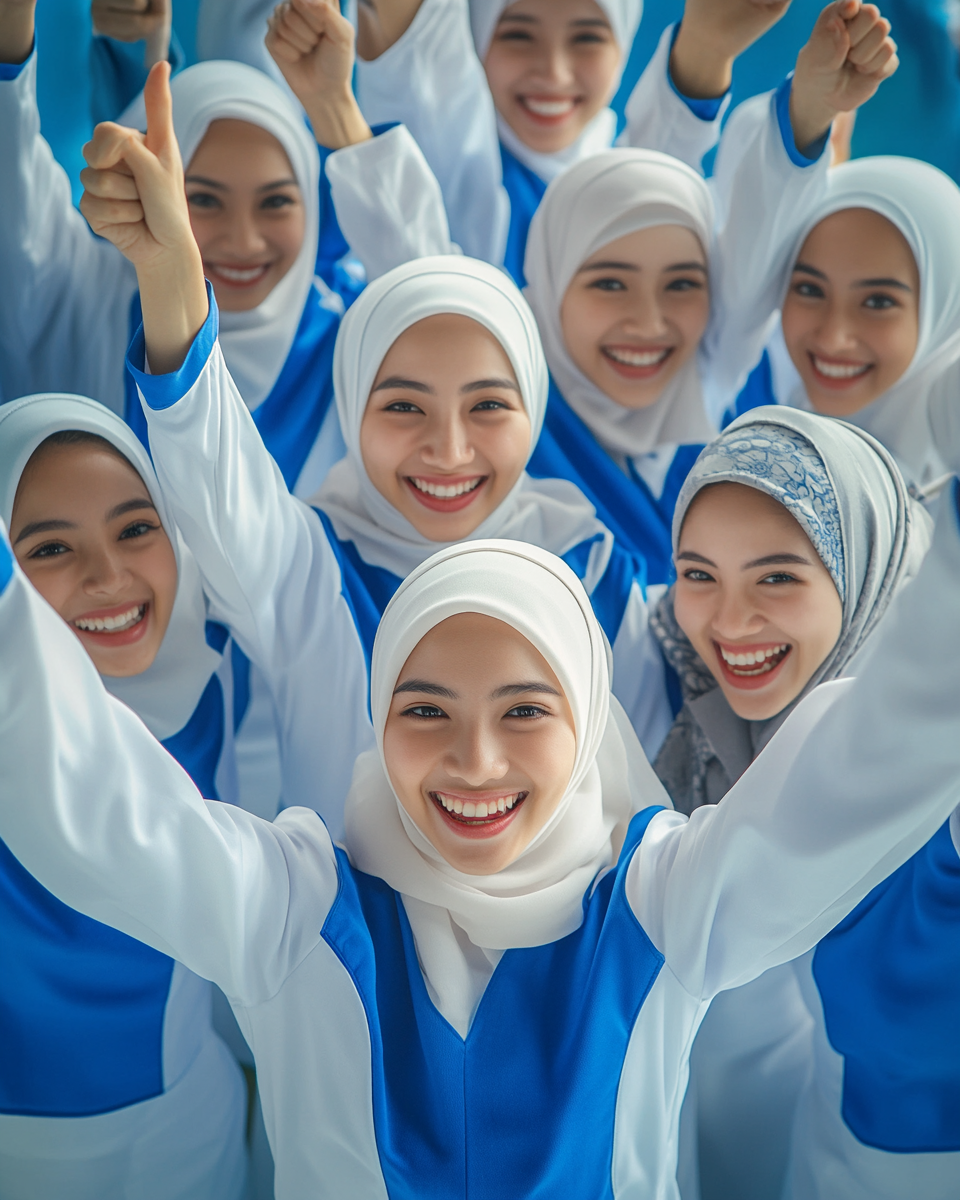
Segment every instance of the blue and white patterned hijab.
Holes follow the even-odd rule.
[[[931,542],[932,522],[920,504],[911,498],[893,456],[870,434],[845,422],[803,411],[773,406],[757,408],[733,423],[701,453],[679,495],[672,528],[675,553],[689,504],[705,486],[734,481],[766,493],[783,505],[803,529],[835,582],[842,604],[842,626],[836,645],[789,708],[765,721],[746,722],[729,709],[713,677],[675,621],[671,588],[652,622],[667,659],[679,675],[686,705],[658,757],[656,767],[679,808],[715,801],[718,782],[709,783],[710,759],[725,760],[726,790],[737,778],[730,767],[744,756],[731,751],[733,741],[749,749],[747,760],[767,743],[796,704],[819,683],[846,675],[899,589],[915,575]],[[694,718],[701,713],[711,726],[709,739]]]

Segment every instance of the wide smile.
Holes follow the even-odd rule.
[[[820,386],[832,390],[841,390],[855,385],[874,369],[874,364],[867,362],[855,362],[825,358],[808,351],[808,356],[814,377]]]
[[[102,646],[116,647],[129,645],[138,641],[144,636],[149,623],[150,603],[145,601],[92,612],[74,619],[71,624],[80,635]]]
[[[648,379],[657,375],[674,352],[674,347],[662,346],[645,349],[623,345],[601,346],[601,352],[611,368],[624,378],[635,380]]]
[[[254,287],[264,280],[274,265],[272,262],[244,266],[207,262],[205,266],[205,272],[209,278],[214,279],[233,288],[245,289]]]
[[[488,475],[454,478],[412,476],[402,476],[410,492],[420,504],[433,511],[448,513],[457,512],[467,507],[477,499],[490,479]]]
[[[725,646],[713,641],[716,656],[725,678],[733,687],[750,691],[765,686],[775,678],[792,650],[790,643],[774,643],[746,646]]]
[[[487,838],[495,836],[501,832],[513,821],[529,794],[525,791],[506,793],[474,793],[431,791],[429,795],[435,807],[449,827],[460,836],[471,838]]]
[[[571,117],[581,102],[578,97],[566,97],[518,95],[516,101],[525,114],[537,124],[548,127],[559,126]]]

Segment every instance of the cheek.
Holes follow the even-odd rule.
[[[421,785],[429,773],[436,756],[433,739],[418,730],[419,736],[411,736],[411,732],[403,724],[404,719],[395,719],[390,717],[384,730],[384,757],[391,781],[406,810],[416,816],[416,807],[422,801]]]
[[[301,207],[280,219],[275,218],[261,223],[261,229],[264,239],[272,243],[282,255],[288,267],[297,256],[302,246],[305,233],[305,212]]]
[[[709,294],[705,292],[693,292],[675,300],[667,300],[663,307],[665,318],[676,326],[683,338],[683,350],[688,353],[694,351],[699,345],[704,333],[709,318],[710,304]]]
[[[64,616],[64,610],[71,598],[74,588],[73,573],[66,567],[53,567],[48,564],[40,565],[34,560],[18,557],[19,565],[34,588],[49,605],[60,615]]]
[[[785,299],[781,312],[781,324],[784,341],[789,353],[795,364],[799,366],[799,360],[805,361],[805,356],[799,343],[816,327],[818,320],[816,311],[801,304],[789,294]]]
[[[529,422],[525,416],[518,414],[494,428],[475,430],[472,439],[475,448],[495,472],[499,492],[506,493],[514,485],[525,467],[530,449],[531,431]]]
[[[915,354],[918,338],[918,330],[916,313],[903,313],[892,319],[873,340],[878,356],[883,360],[883,365],[892,377],[888,382],[888,386],[907,369]]]
[[[363,464],[370,479],[378,489],[394,486],[396,482],[396,473],[410,449],[410,438],[399,426],[377,419],[376,415],[370,419],[365,418],[361,426],[360,447]]]
[[[586,94],[587,103],[598,108],[604,105],[613,97],[617,84],[617,76],[621,60],[621,54],[618,47],[612,45],[585,57],[579,62],[574,61],[571,65],[581,86]]]
[[[604,336],[616,321],[617,315],[610,300],[594,289],[570,289],[565,295],[561,306],[560,317],[561,330],[567,351],[578,366],[596,356]]]

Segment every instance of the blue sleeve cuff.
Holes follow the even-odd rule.
[[[818,161],[827,145],[830,134],[829,128],[820,139],[801,150],[796,147],[789,111],[789,107],[793,76],[792,71],[776,91],[776,114],[782,142],[788,158],[798,167],[807,167]]]
[[[5,528],[0,524],[0,596],[5,591],[13,576],[14,559]]]
[[[960,478],[955,477],[952,484],[952,490],[954,502],[955,513],[959,526],[960,524]]]
[[[30,61],[35,51],[35,47],[30,56],[22,63],[18,64],[0,63],[0,82],[12,81],[16,80]]]
[[[191,391],[196,384],[209,359],[218,336],[218,311],[211,287],[207,281],[207,290],[209,310],[206,321],[198,332],[182,365],[177,371],[164,375],[145,374],[145,341],[142,323],[138,328],[132,340],[127,357],[127,367],[148,406],[155,411],[170,408]]]
[[[718,98],[696,99],[685,96],[676,86],[671,75],[668,55],[667,74],[668,82],[674,94],[678,96],[693,114],[701,120],[711,122],[716,119],[729,92],[725,93]],[[670,47],[671,52],[680,29],[681,21],[674,26]]]
[[[378,137],[394,128],[402,122],[393,121],[375,125],[370,127],[374,138]],[[329,148],[319,145],[320,156],[321,160],[321,171],[325,168],[326,160],[335,152]]]

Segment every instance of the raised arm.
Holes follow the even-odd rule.
[[[738,107],[723,133],[714,176],[718,229],[711,274],[712,318],[701,346],[710,408],[718,418],[736,394],[761,353],[781,297],[784,275],[804,214],[825,184],[829,161],[826,146],[833,118],[864,103],[897,68],[896,48],[889,36],[889,24],[873,5],[861,5],[859,0],[836,0],[822,11],[807,43],[799,53],[795,72],[776,92],[753,98]]]
[[[174,957],[242,1002],[253,1003],[270,997],[316,944],[325,915],[336,893],[336,867],[329,838],[315,814],[289,812],[274,826],[230,805],[203,801],[187,775],[127,708],[108,694],[82,646],[16,567],[4,530],[0,525],[0,836],[27,870],[65,903]]]
[[[9,398],[38,391],[59,390],[87,394],[122,412],[123,400],[123,352],[128,336],[128,309],[136,285],[133,270],[110,246],[96,240],[72,203],[69,181],[41,134],[36,98],[36,56],[33,50],[35,0],[0,0],[0,221],[0,391]]]
[[[672,815],[657,818],[632,865],[628,893],[637,916],[687,991],[707,996],[742,983],[812,947],[874,887],[929,840],[960,801],[960,670],[960,628],[953,599],[960,589],[960,518],[955,481],[942,503],[933,546],[916,579],[898,597],[858,678],[821,685],[801,704],[719,805],[697,809],[688,822]]]

